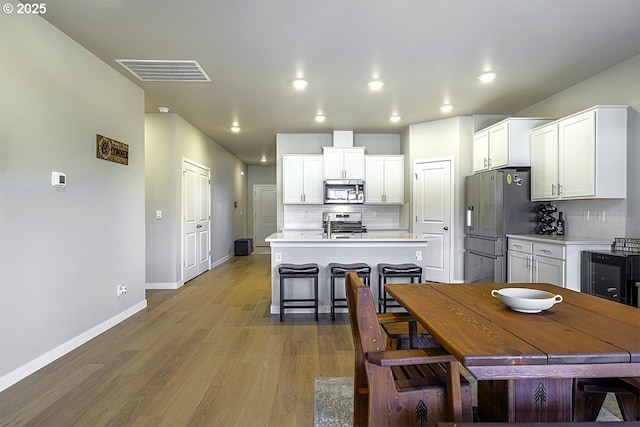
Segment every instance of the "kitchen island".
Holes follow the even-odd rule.
[[[414,263],[424,268],[426,267],[424,260],[427,248],[427,238],[420,235],[401,232],[377,232],[346,234],[333,234],[330,238],[318,232],[287,232],[273,234],[265,240],[271,244],[271,277],[272,301],[270,310],[271,314],[279,314],[279,285],[278,266],[282,263],[302,264],[307,263],[316,263],[319,267],[319,312],[328,314],[331,308],[330,297],[330,275],[327,265],[334,262],[341,263],[365,262],[371,267],[371,284],[372,292],[377,301],[378,285],[377,264],[382,263]],[[312,279],[295,279],[295,286],[293,281],[287,281],[287,298],[313,298]],[[344,298],[344,286],[342,280],[336,287],[336,298]],[[313,310],[300,308],[286,311],[305,313]],[[393,282],[409,282],[402,279],[392,279]],[[346,309],[337,309],[337,312],[346,312]],[[302,282],[308,280],[308,285]]]

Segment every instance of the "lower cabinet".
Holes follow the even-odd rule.
[[[580,291],[581,286],[580,267],[580,256],[582,251],[589,250],[608,250],[612,245],[608,242],[602,242],[540,236],[531,237],[521,236],[508,236],[507,269],[507,283],[548,283],[573,290]]]
[[[565,252],[563,246],[522,240],[518,240],[510,238],[508,249],[508,283],[550,283],[561,287],[565,287]]]

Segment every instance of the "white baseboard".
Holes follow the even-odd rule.
[[[145,283],[146,289],[163,290],[176,290],[185,285],[183,281],[172,283],[173,282],[162,283]],[[229,255],[223,258],[211,263],[210,270],[230,260],[232,255]]]
[[[232,256],[233,255],[228,255],[214,262],[212,262],[210,269],[212,269],[230,260]]]
[[[91,329],[77,336],[48,352],[27,363],[4,376],[0,377],[0,392],[18,382],[52,362],[68,353],[102,333],[147,307],[146,299],[128,309],[105,321]]]
[[[145,283],[146,289],[154,289],[159,290],[157,289],[166,290],[174,290],[178,289],[183,286],[183,281],[178,281],[180,282],[170,283]]]

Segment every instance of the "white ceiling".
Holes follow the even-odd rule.
[[[276,133],[329,133],[334,129],[351,130],[357,133],[398,133],[411,124],[444,118],[438,107],[445,102],[456,107],[450,115],[513,114],[568,87],[640,53],[640,0],[293,0],[231,0],[227,1],[161,0],[47,0],[44,18],[145,90],[146,112],[157,113],[160,106],[168,107],[248,164],[257,164],[264,153],[274,163]],[[211,79],[211,83],[141,82],[117,63],[117,59],[197,60]],[[311,83],[304,92],[295,92],[289,83],[300,75]],[[491,85],[481,84],[476,77],[488,69],[499,75]],[[376,76],[386,83],[380,92],[372,93],[366,83]],[[319,110],[328,117],[322,125],[313,120]],[[234,135],[229,129],[237,120],[243,132]],[[403,118],[397,125],[388,120],[393,112]]]

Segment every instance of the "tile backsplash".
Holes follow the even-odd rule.
[[[625,226],[626,222],[627,202],[623,199],[611,199],[593,200],[560,201],[552,203],[557,207],[558,211],[562,211],[566,222],[566,235],[575,238],[595,238],[613,241],[614,237],[624,237],[626,232]]]
[[[401,228],[401,216],[402,206],[394,205],[288,205],[284,205],[284,219],[283,223],[285,229],[322,229],[322,216],[323,212],[362,212],[362,220],[364,225],[371,229],[397,229]]]

